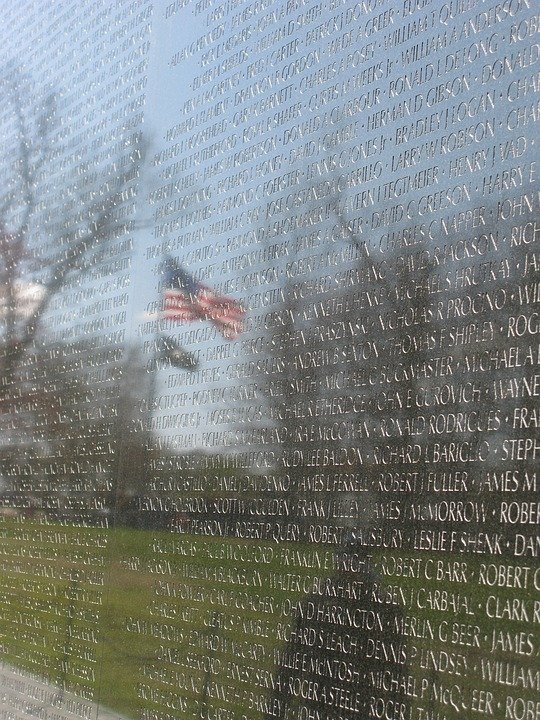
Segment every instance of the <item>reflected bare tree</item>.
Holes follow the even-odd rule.
[[[412,700],[408,695],[414,662],[400,628],[407,610],[401,603],[386,607],[376,595],[386,580],[366,562],[380,553],[417,553],[416,531],[424,532],[424,550],[439,550],[441,567],[475,546],[477,534],[493,556],[534,553],[534,539],[512,527],[518,507],[509,491],[531,499],[536,489],[532,445],[537,422],[533,394],[538,362],[535,340],[540,263],[527,247],[532,238],[535,212],[531,202],[527,242],[519,241],[521,230],[513,223],[496,222],[497,208],[484,208],[484,223],[474,230],[448,221],[440,237],[415,236],[408,226],[387,231],[392,240],[383,250],[367,241],[347,216],[346,202],[339,198],[328,211],[338,246],[354,248],[337,281],[324,282],[325,271],[308,271],[296,285],[288,280],[283,286],[281,307],[275,313],[280,320],[265,348],[281,369],[279,379],[261,372],[257,380],[273,426],[270,432],[281,471],[291,478],[289,498],[306,541],[325,542],[324,534],[314,535],[313,528],[324,527],[337,559],[328,578],[298,603],[286,644],[280,653],[268,704],[267,717],[330,717],[329,667],[353,659],[358,675],[342,683],[363,704],[340,711],[342,717],[377,716],[409,717]],[[372,612],[379,622],[368,630],[345,627],[354,649],[325,645],[325,632],[341,632],[336,613]],[[456,538],[456,546],[436,548],[441,529]],[[377,659],[369,658],[364,648],[371,640],[385,649]],[[323,255],[337,245],[326,243],[314,250]],[[516,456],[522,461],[520,470],[508,470]],[[302,247],[295,236],[288,247]],[[436,699],[430,698],[430,710],[435,713]],[[429,682],[436,683],[437,673],[433,669]],[[302,696],[299,687],[313,688]],[[344,585],[350,594],[340,596]]]
[[[530,382],[511,385],[518,361],[533,366],[536,362],[531,343],[534,326],[526,323],[536,296],[537,261],[511,222],[496,221],[497,207],[482,208],[482,223],[472,231],[457,216],[440,223],[440,236],[431,236],[402,222],[389,226],[386,247],[369,241],[359,228],[368,226],[371,214],[366,209],[362,224],[349,219],[346,198],[338,197],[327,203],[326,226],[310,246],[313,231],[292,234],[281,300],[266,345],[267,354],[280,369],[279,376],[266,374],[264,364],[256,380],[272,424],[265,434],[271,438],[280,469],[291,478],[289,496],[299,523],[307,528],[306,540],[313,541],[309,526],[334,519],[333,543],[349,526],[400,534],[399,547],[413,547],[415,527],[437,527],[448,521],[454,531],[467,531],[469,520],[447,499],[451,487],[481,525],[497,529],[500,517],[489,489],[500,486],[496,475],[501,451],[508,457],[513,447],[502,442],[536,426]],[[340,265],[317,270],[315,266],[332,253],[339,255]],[[515,400],[520,397],[523,411],[513,420]],[[533,223],[526,223],[531,238]],[[531,201],[530,217],[536,212]]]
[[[131,228],[124,218],[120,207],[135,196],[134,184],[145,159],[146,144],[139,133],[125,138],[116,157],[109,158],[97,169],[82,160],[82,151],[62,146],[56,95],[52,91],[41,94],[21,68],[7,67],[0,79],[0,85],[6,98],[11,130],[9,141],[5,143],[1,161],[5,184],[0,196],[0,255],[2,262],[0,273],[1,370],[0,398],[6,397],[27,351],[32,344],[54,297],[76,276],[82,276],[97,263],[111,241]],[[71,151],[73,158],[73,173],[60,174],[57,185],[46,180],[58,178],[59,158]]]
[[[84,308],[74,308],[76,290],[87,282],[94,298],[95,278],[107,274],[109,261],[130,252],[129,233],[135,229],[133,214],[139,176],[145,161],[147,145],[143,134],[119,131],[112,144],[98,148],[89,133],[75,133],[60,105],[61,93],[49,88],[42,89],[22,69],[9,64],[0,75],[0,84],[5,98],[4,121],[7,136],[0,154],[0,170],[4,182],[0,195],[0,387],[2,466],[8,506],[30,513],[41,507],[50,517],[79,516],[90,521],[112,509],[113,497],[131,497],[140,485],[140,466],[129,464],[141,459],[146,435],[135,448],[127,429],[126,403],[133,399],[121,378],[123,370],[135,378],[134,364],[128,357],[122,370],[122,351],[114,332],[96,342],[72,334],[75,316]],[[82,358],[92,358],[93,369],[102,364],[108,385],[87,387]],[[48,333],[49,313],[62,308],[62,322],[56,332]],[[33,477],[25,484],[20,477],[26,470]],[[118,456],[125,466],[120,478]],[[66,291],[71,292],[69,299],[59,297]],[[118,450],[125,445],[129,456]]]

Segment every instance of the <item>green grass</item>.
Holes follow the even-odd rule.
[[[275,652],[284,646],[277,637],[294,614],[282,615],[283,603],[296,602],[306,595],[301,589],[285,590],[270,587],[273,573],[289,572],[301,578],[331,575],[332,554],[325,548],[318,548],[320,561],[329,569],[301,567],[293,551],[312,552],[312,547],[124,529],[109,530],[41,525],[36,520],[0,519],[0,642],[5,660],[131,717],[139,717],[144,707],[168,713],[171,718],[200,717],[201,709],[230,708],[229,718],[262,719],[260,708],[270,693],[267,686],[275,670]],[[491,558],[445,557],[444,562],[467,562],[467,576],[437,577],[437,557],[425,553],[406,557],[406,566],[419,570],[397,578],[390,566],[396,554],[374,558],[384,579],[381,592],[405,605],[406,614],[417,619],[417,629],[429,625],[436,637],[409,637],[410,668],[418,696],[412,698],[415,718],[420,716],[416,708],[429,706],[428,690],[421,691],[424,678],[432,679],[427,651],[445,651],[453,656],[456,673],[446,673],[438,679],[446,687],[459,684],[462,717],[477,717],[472,709],[474,689],[488,687],[481,674],[482,659],[515,659],[520,666],[536,666],[540,642],[537,625],[532,622],[533,601],[530,589],[489,587],[478,583],[481,565]],[[491,653],[492,629],[530,635],[534,653],[519,655],[499,647]],[[506,599],[521,600],[531,622],[486,616],[488,596],[498,596],[501,608]],[[429,608],[426,591],[443,602],[444,593],[458,593],[468,601],[457,617],[448,609]],[[491,683],[493,717],[503,718],[506,696],[514,691],[501,684]],[[444,699],[437,705],[448,718],[460,716]],[[263,548],[268,562],[256,562],[254,552]],[[515,689],[514,696],[532,697],[533,691]],[[530,648],[526,641],[521,650],[526,654]]]

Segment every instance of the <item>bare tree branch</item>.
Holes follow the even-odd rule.
[[[126,139],[122,152],[129,151],[129,157],[114,158],[109,169],[110,177],[95,193],[95,174],[83,167],[65,195],[64,220],[52,228],[52,238],[40,247],[39,258],[31,245],[33,234],[43,232],[44,226],[31,228],[36,208],[42,205],[37,196],[40,181],[44,168],[54,154],[50,145],[51,131],[56,111],[54,93],[46,95],[39,111],[28,110],[25,105],[24,92],[27,79],[18,68],[8,68],[3,83],[13,110],[15,157],[9,164],[14,169],[10,187],[0,202],[0,279],[3,305],[0,320],[2,327],[0,339],[4,357],[0,365],[4,377],[0,393],[5,394],[27,349],[32,343],[52,300],[73,274],[84,275],[97,263],[112,239],[133,228],[117,210],[135,194],[133,186],[146,155],[146,143],[138,134]],[[18,291],[37,282],[41,291],[36,303],[29,313],[20,313]],[[84,195],[77,192],[80,187],[86,188]]]

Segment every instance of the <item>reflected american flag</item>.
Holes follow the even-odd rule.
[[[163,317],[172,320],[180,322],[192,322],[198,320],[207,320],[214,324],[225,338],[231,340],[239,336],[242,332],[245,315],[245,310],[240,303],[232,298],[216,293],[209,287],[200,283],[186,270],[170,257],[165,263],[165,276],[163,310]]]

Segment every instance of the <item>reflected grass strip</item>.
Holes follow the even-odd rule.
[[[32,521],[1,520],[3,542],[0,559],[0,641],[5,661],[133,718],[149,707],[159,713],[169,703],[175,717],[210,715],[220,708],[229,708],[231,718],[262,719],[275,676],[276,664],[298,604],[317,578],[332,577],[332,549],[291,543],[275,544],[247,540],[179,535],[170,532],[45,526]],[[523,676],[522,698],[533,698],[539,678],[521,673],[540,645],[530,592],[521,588],[494,587],[478,582],[485,574],[485,558],[467,557],[468,576],[460,578],[459,569],[464,558],[429,554],[380,553],[373,559],[380,576],[376,601],[401,604],[405,613],[398,630],[407,637],[409,669],[414,681],[413,707],[424,707],[429,696],[443,707],[446,687],[459,686],[460,702],[470,709],[477,686],[489,687],[494,708],[504,707],[508,686],[496,661],[511,663],[504,670],[514,678]],[[424,570],[396,575],[397,565]]]

